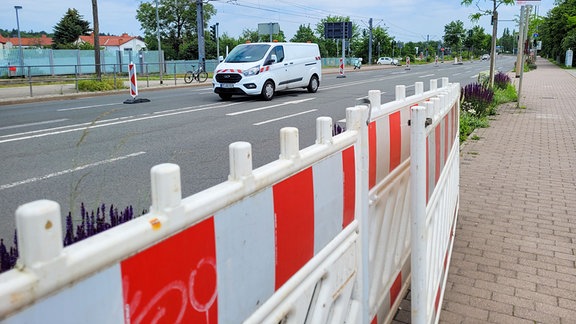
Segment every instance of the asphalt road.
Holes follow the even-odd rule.
[[[299,90],[279,93],[270,103],[252,98],[235,97],[230,101],[223,101],[208,87],[182,88],[141,93],[140,97],[149,99],[150,103],[122,104],[127,95],[105,95],[71,100],[0,106],[0,237],[11,240],[15,226],[14,213],[19,205],[39,199],[50,199],[60,203],[63,215],[71,211],[77,219],[81,201],[91,210],[103,203],[121,208],[131,205],[138,211],[150,208],[150,167],[162,163],[175,163],[181,166],[183,196],[185,197],[226,180],[228,175],[228,145],[239,140],[252,143],[254,169],[277,159],[279,154],[279,132],[282,127],[297,127],[300,132],[300,148],[314,144],[316,117],[331,116],[335,122],[345,119],[345,110],[367,96],[369,90],[382,90],[382,103],[394,100],[395,86],[401,84],[407,85],[407,95],[414,94],[414,82],[423,81],[427,91],[430,79],[449,78],[451,82],[459,82],[464,85],[476,80],[478,73],[489,69],[488,60],[460,65],[445,63],[437,67],[433,65],[413,66],[409,71],[403,67],[348,73],[345,78],[337,78],[335,74],[324,74],[318,93],[312,94]],[[513,57],[502,57],[497,59],[497,69],[504,71],[512,70],[514,61]]]

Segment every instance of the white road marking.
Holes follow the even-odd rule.
[[[426,74],[428,75],[419,76],[419,78],[424,78],[436,75],[434,74]]]
[[[304,99],[300,100],[290,101],[274,105],[256,108],[247,110],[230,113],[226,114],[228,116],[234,116],[253,112],[258,111],[274,108],[287,105],[293,104],[297,104],[316,99],[314,98],[307,98],[309,99]]]
[[[58,119],[56,120],[51,120],[38,122],[32,123],[23,124],[15,125],[10,126],[0,127],[0,130],[4,130],[18,128],[26,127],[31,126],[35,126],[42,125],[66,121],[69,119]]]
[[[96,162],[71,169],[61,171],[38,177],[30,178],[25,180],[12,183],[0,186],[0,191],[22,185],[40,181],[63,175],[70,173],[97,166],[111,163],[145,154],[147,152],[137,152],[131,154],[110,159]]]
[[[229,104],[213,106],[208,105],[204,107],[200,108],[189,107],[167,111],[159,112],[151,114],[145,114],[134,116],[129,116],[87,123],[58,127],[50,129],[39,130],[15,134],[0,136],[0,144],[3,143],[23,140],[55,135],[85,130],[135,122],[145,120],[196,112],[199,111],[214,109],[235,105],[237,103],[233,103]]]
[[[317,109],[314,109],[310,110],[285,116],[277,118],[264,121],[257,123],[252,124],[256,126],[257,126],[269,123],[280,120],[290,118],[296,116],[305,114],[317,111]]]
[[[78,107],[66,108],[56,110],[59,112],[67,111],[80,110],[84,109],[97,108],[115,105],[121,105],[118,103],[109,103],[111,104],[94,105]]]

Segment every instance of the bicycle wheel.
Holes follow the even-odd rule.
[[[208,77],[208,73],[204,71],[200,71],[197,77],[197,78],[199,82],[204,82],[206,81]]]
[[[190,83],[194,80],[194,76],[193,72],[189,71],[188,70],[185,74],[184,79],[185,83]]]

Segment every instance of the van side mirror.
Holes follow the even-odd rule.
[[[277,56],[274,54],[272,54],[270,59],[264,64],[266,65],[270,65],[276,62],[277,60]]]
[[[219,55],[218,61],[221,63],[224,59],[225,58],[221,55],[220,57]]]

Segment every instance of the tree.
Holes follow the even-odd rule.
[[[494,83],[495,62],[496,48],[497,32],[498,14],[497,10],[499,6],[503,4],[508,5],[513,5],[515,0],[484,0],[492,3],[492,9],[482,9],[479,4],[481,0],[462,0],[461,4],[468,6],[475,2],[477,9],[478,7],[479,12],[472,14],[470,17],[472,21],[478,21],[481,17],[486,15],[491,16],[491,21],[493,26],[491,48],[490,63],[490,67],[489,86],[492,87]]]
[[[509,28],[505,28],[502,36],[500,39],[500,44],[502,48],[502,50],[506,53],[511,53],[515,47],[516,46],[515,41],[515,37],[512,33],[511,35]]]
[[[451,47],[453,52],[456,51],[461,51],[465,37],[466,37],[466,33],[463,22],[459,20],[453,21],[444,27],[444,42],[447,47]]]
[[[163,50],[167,59],[190,59],[198,57],[198,49],[193,46],[198,44],[198,29],[196,23],[196,1],[191,1],[158,0],[158,7],[160,30],[160,36]],[[141,2],[137,10],[136,19],[140,22],[144,35],[145,41],[148,45],[150,49],[158,49],[157,36],[156,8],[153,3],[145,2]],[[216,13],[215,8],[209,4],[203,4],[204,18],[204,28],[206,28],[210,20]],[[212,40],[207,39],[207,42]]]
[[[475,26],[468,31],[466,39],[464,41],[464,46],[470,49],[473,54],[477,56],[481,53],[485,51],[489,48],[489,44],[486,42],[489,37],[485,32],[484,28],[479,26]]]
[[[84,35],[88,35],[91,31],[89,22],[83,19],[76,9],[69,8],[64,16],[54,28],[53,48],[57,49],[66,48],[73,48],[75,47],[74,43],[78,40],[79,36]]]
[[[309,42],[316,43],[318,42],[318,38],[314,33],[314,32],[310,26],[310,25],[306,26],[302,25],[300,25],[296,33],[292,39],[289,40],[292,42]]]
[[[225,53],[224,49],[228,48],[228,50],[230,50],[241,43],[240,40],[234,38],[229,36],[226,32],[220,36],[220,39],[219,44],[221,49],[220,52],[222,56],[223,54],[221,53]]]
[[[374,47],[372,52],[378,54],[378,45],[380,45],[380,53],[384,53],[388,55],[392,56],[392,37],[388,35],[387,30],[379,26],[372,29],[373,42],[372,43]],[[352,42],[352,52],[355,57],[361,57],[365,60],[363,61],[368,63],[369,41],[369,33],[367,30],[363,30],[362,35],[359,40]]]
[[[250,42],[254,43],[259,41],[259,35],[257,30],[244,29],[242,34],[239,38],[239,41],[242,43]]]
[[[543,46],[541,54],[554,59],[560,62],[564,61],[567,48],[576,49],[576,0],[564,0],[555,2],[557,6],[550,10],[538,30]]]

